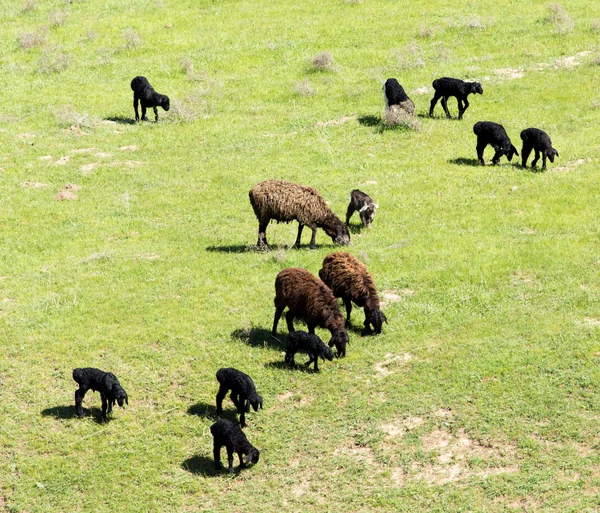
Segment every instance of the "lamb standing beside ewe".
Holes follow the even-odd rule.
[[[315,188],[303,186],[292,182],[280,180],[266,180],[254,186],[249,192],[250,203],[259,222],[259,229],[257,246],[261,249],[269,249],[266,237],[266,229],[270,221],[287,222],[295,220],[299,223],[297,238],[293,247],[300,248],[302,230],[305,225],[311,228],[312,234],[310,245],[310,249],[315,249],[315,241],[317,228],[323,228],[336,244],[345,245],[349,244],[350,238],[348,227],[329,209],[325,201]]]
[[[347,312],[346,327],[350,327],[350,318],[353,302],[360,307],[364,307],[365,316],[364,327],[364,334],[372,334],[371,325],[375,334],[381,333],[383,323],[387,322],[387,318],[380,309],[380,302],[374,282],[371,275],[364,264],[347,252],[337,252],[329,255],[324,259],[322,268],[319,272],[320,277],[326,285],[330,287],[336,297],[342,298]]]
[[[473,130],[477,137],[477,152],[478,160],[481,165],[485,165],[483,154],[485,148],[489,144],[494,148],[495,152],[492,162],[494,165],[498,164],[502,155],[506,155],[507,159],[511,161],[514,155],[520,156],[517,150],[512,143],[503,126],[497,123],[489,121],[479,121],[474,125]]]
[[[102,420],[107,421],[107,414],[112,414],[112,407],[116,403],[123,408],[124,403],[128,404],[128,398],[127,394],[121,386],[119,381],[113,373],[102,371],[96,368],[75,368],[72,374],[73,378],[79,385],[79,389],[75,391],[75,403],[77,414],[80,418],[84,416],[82,405],[83,398],[88,390],[96,391],[100,392],[102,403]]]
[[[452,118],[447,107],[447,99],[452,96],[457,98],[459,112],[458,119],[462,119],[463,114],[469,106],[468,97],[469,94],[483,94],[482,85],[478,82],[466,82],[459,79],[447,77],[443,77],[433,81],[432,85],[435,90],[434,96],[430,103],[430,109],[429,116],[433,117],[434,106],[441,97],[441,103],[447,118]]]
[[[351,196],[346,215],[346,225],[348,225],[351,217],[355,211],[358,211],[363,226],[369,229],[375,216],[378,205],[365,193],[357,189],[351,191]]]
[[[133,103],[135,114],[135,120],[139,122],[138,101],[141,103],[142,109],[142,121],[147,121],[146,110],[148,108],[153,108],[155,115],[155,121],[158,121],[158,114],[157,107],[160,106],[166,111],[168,111],[170,107],[170,101],[168,96],[157,93],[149,83],[145,77],[141,76],[136,76],[131,82],[131,88],[134,93],[134,98]]]
[[[221,465],[220,453],[222,446],[226,447],[228,459],[228,472],[233,474],[233,454],[237,453],[241,469],[249,462],[256,464],[259,460],[259,450],[252,446],[238,425],[226,419],[220,419],[210,427],[213,438],[213,453],[215,464],[215,469],[220,471]],[[243,455],[247,456],[244,463]]]
[[[318,358],[321,357],[324,362],[326,360],[333,361],[333,354],[330,348],[324,344],[320,338],[316,335],[302,331],[294,331],[289,333],[287,341],[288,345],[285,357],[285,362],[291,365],[295,365],[294,357],[297,352],[302,352],[307,353],[310,357],[309,361],[304,365],[308,366],[314,361],[314,371],[319,373],[318,364]]]
[[[546,158],[548,158],[552,164],[554,161],[554,157],[559,155],[556,149],[553,148],[551,141],[547,133],[537,128],[529,128],[522,131],[520,136],[523,142],[522,153],[522,166],[526,167],[527,160],[532,150],[535,150],[535,159],[531,162],[531,167],[534,168],[539,160],[541,152],[543,160],[542,170],[546,170]]]
[[[216,398],[216,404],[217,414],[222,414],[222,402],[228,391],[231,390],[230,397],[240,415],[240,425],[245,427],[245,413],[250,411],[250,404],[256,413],[259,407],[262,409],[263,405],[262,397],[257,393],[255,385],[252,379],[246,374],[234,368],[222,368],[216,372],[216,377],[220,385]]]
[[[346,346],[349,341],[349,337],[345,327],[343,317],[339,309],[339,305],[331,290],[320,280],[307,270],[299,268],[288,268],[279,273],[275,281],[275,289],[276,293],[274,301],[276,309],[272,331],[272,335],[276,336],[277,325],[284,309],[288,308],[286,319],[289,333],[296,331],[293,324],[294,316],[306,321],[309,333],[313,334],[316,326],[330,330],[332,337],[328,344],[330,348],[335,345],[339,357],[344,357],[346,353]]]

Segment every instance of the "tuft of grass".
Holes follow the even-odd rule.
[[[187,123],[195,121],[201,117],[207,118],[214,113],[214,105],[212,101],[211,94],[208,89],[198,88],[195,92],[191,93],[182,100],[172,99],[170,109],[165,117],[168,121],[176,123]]]
[[[334,59],[332,55],[329,51],[324,51],[312,58],[311,63],[312,69],[319,72],[324,71],[333,71],[334,67]]]
[[[125,41],[125,49],[130,50],[135,49],[139,47],[143,44],[143,40],[141,37],[133,28],[130,27],[122,31],[121,35]]]
[[[37,0],[24,0],[22,4],[22,12],[32,12],[36,10],[37,8]]]
[[[426,67],[423,49],[419,44],[412,40],[405,48],[396,53],[396,59],[398,68],[404,71]]]
[[[418,35],[419,38],[426,39],[433,38],[435,34],[434,33],[433,29],[424,25],[422,25],[419,30]]]
[[[85,113],[81,113],[76,110],[74,106],[70,105],[62,105],[55,114],[55,118],[58,124],[62,126],[70,127],[72,126],[89,128],[96,124],[98,120]]]
[[[51,49],[47,49],[43,51],[38,60],[38,64],[37,69],[38,73],[47,74],[53,74],[62,72],[69,67],[70,61],[69,55],[64,52],[59,48],[53,48]]]
[[[17,39],[19,47],[23,50],[32,48],[43,45],[46,41],[48,33],[48,28],[44,26],[34,31],[23,32],[18,35]]]
[[[575,24],[562,4],[558,3],[553,3],[548,5],[548,21],[554,25],[555,31],[558,34],[566,34],[573,31]]]
[[[421,127],[420,121],[403,109],[397,106],[393,106],[385,112],[384,120],[383,120],[385,127],[390,128],[397,127],[414,131],[420,131]]]
[[[54,27],[62,26],[66,21],[70,13],[67,9],[60,9],[52,12],[49,17],[49,23],[51,28],[56,28]]]
[[[593,32],[599,32],[600,30],[600,19],[595,19],[590,22],[590,30]]]
[[[305,97],[314,95],[315,91],[311,85],[308,79],[305,79],[300,82],[296,84],[295,89],[296,93],[301,96],[305,96]]]

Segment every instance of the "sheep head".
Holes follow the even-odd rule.
[[[554,163],[554,159],[555,155],[557,158],[559,155],[556,149],[552,148],[550,148],[545,150],[544,149],[544,153],[551,163]]]
[[[329,343],[329,347],[335,346],[337,350],[338,357],[346,357],[346,346],[349,342],[349,337],[347,331],[344,329],[336,331],[332,335],[332,337]]]
[[[471,85],[471,93],[478,94],[483,94],[483,90],[481,84],[478,82],[473,82],[469,85]]]
[[[128,398],[127,394],[124,390],[120,385],[114,385],[112,388],[113,397],[112,404],[114,405],[116,401],[120,407],[124,407],[124,403],[128,405]]]

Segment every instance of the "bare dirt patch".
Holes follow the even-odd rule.
[[[154,253],[150,253],[148,254],[142,254],[136,255],[136,258],[146,260],[156,260],[160,258],[160,255]]]
[[[501,79],[506,79],[511,80],[523,78],[525,74],[523,70],[516,68],[505,68],[501,69],[493,70],[496,76]]]
[[[123,146],[118,149],[121,151],[129,151],[133,152],[134,151],[138,151],[140,148],[138,146],[134,145],[126,145],[128,146]]]
[[[70,160],[70,156],[67,155],[67,156],[62,157],[55,161],[54,164],[55,165],[63,165],[67,164]]]
[[[86,148],[76,149],[70,150],[70,153],[77,154],[82,154],[91,153],[98,150],[98,148],[93,147],[91,148]]]
[[[81,166],[80,169],[83,173],[88,173],[100,166],[100,164],[96,163],[89,163]]]
[[[23,134],[19,134],[18,137],[23,140],[35,138],[36,136],[35,134],[25,133],[21,133]]]
[[[50,155],[44,155],[46,156],[42,156],[38,157],[38,160],[43,161],[50,161],[54,158]]]
[[[375,370],[378,374],[380,378],[388,376],[396,372],[396,370],[405,366],[408,362],[412,360],[412,355],[408,353],[404,353],[403,355],[394,355],[390,353],[385,354],[386,360],[377,363],[373,366]]]
[[[28,182],[30,181],[21,183],[21,187],[36,188],[34,189],[46,188],[48,185],[44,183],[36,182]]]
[[[96,157],[103,158],[107,158],[112,157],[112,154],[103,152],[99,152],[95,154]]]
[[[89,135],[89,133],[84,131],[79,126],[75,125],[71,125],[71,126],[63,130],[66,132],[74,135],[79,136]]]
[[[423,87],[421,87],[416,89],[411,93],[418,95],[428,94],[432,94],[433,92],[429,87],[425,86]]]
[[[571,69],[582,64],[581,60],[591,53],[591,51],[583,51],[571,56],[555,60],[554,69],[558,69],[563,68]]]
[[[344,116],[336,120],[322,121],[315,123],[315,126],[320,127],[344,124],[348,122],[356,119],[356,115],[352,115],[350,116]]]
[[[387,438],[401,438],[406,432],[414,430],[424,424],[425,420],[421,417],[417,416],[413,416],[400,420],[382,424],[378,427],[385,433]]]
[[[70,191],[66,190],[64,190],[55,195],[53,199],[57,201],[70,200],[77,200],[78,196]]]
[[[81,187],[75,184],[69,183],[68,183],[61,189],[64,191],[77,191],[81,189]]]
[[[577,167],[584,164],[591,162],[592,162],[592,159],[580,159],[566,163],[564,166],[557,166],[550,169],[551,171],[560,172],[567,172],[571,171]]]
[[[600,319],[593,318],[589,317],[584,317],[584,323],[588,325],[588,326],[599,327],[600,327]]]

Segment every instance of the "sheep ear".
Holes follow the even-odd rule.
[[[558,158],[559,156],[559,154],[557,150],[555,150],[555,154]]]
[[[359,209],[359,213],[361,213],[367,210],[368,209],[368,205],[365,205]]]
[[[129,395],[125,394],[125,401],[128,406],[128,396]]]
[[[519,154],[517,150],[514,146],[515,145],[511,145],[511,147],[513,150],[516,156],[519,156]]]

